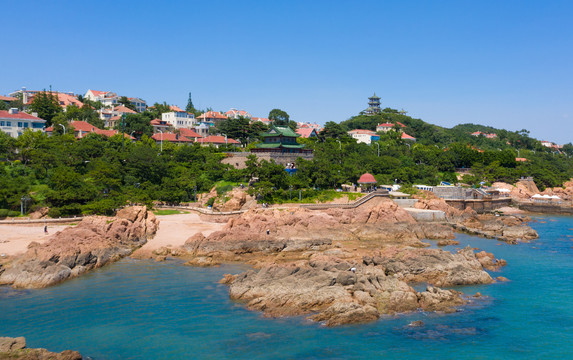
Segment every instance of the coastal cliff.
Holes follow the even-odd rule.
[[[505,261],[484,255],[479,258],[470,247],[453,253],[439,249],[430,249],[423,239],[454,239],[452,226],[434,223],[418,223],[403,209],[390,200],[381,198],[362,207],[351,209],[310,210],[301,208],[275,209],[252,209],[229,221],[223,230],[205,237],[199,233],[189,238],[179,255],[189,258],[187,264],[195,266],[209,266],[224,262],[238,261],[251,264],[255,269],[236,275],[226,275],[221,281],[229,286],[230,297],[246,303],[248,308],[261,311],[268,316],[283,316],[306,315],[312,320],[323,322],[328,326],[374,321],[383,315],[419,310],[449,312],[468,301],[459,291],[441,289],[436,286],[487,284],[494,281],[484,269],[484,264],[491,267],[504,265]],[[409,284],[428,283],[426,291],[416,291]],[[475,215],[465,214],[467,218]]]
[[[84,218],[77,226],[60,231],[46,244],[31,243],[26,253],[11,260],[0,267],[0,285],[11,285],[18,288],[40,288],[56,284],[129,255],[132,251],[141,246],[157,231],[158,223],[154,215],[144,206],[136,206],[121,209],[114,218],[96,216]]]

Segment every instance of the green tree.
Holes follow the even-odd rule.
[[[348,135],[347,134],[339,124],[332,121],[328,121],[325,125],[321,132],[320,131],[320,135],[323,139],[330,138],[340,138],[346,135]]]
[[[121,96],[118,100],[118,104],[119,103],[130,109],[134,111],[136,111],[136,108],[134,104],[125,96]]]
[[[284,111],[279,109],[273,109],[269,112],[268,119],[272,121],[273,121],[275,125],[282,126],[288,126],[289,124],[290,118],[287,112]]]
[[[30,110],[37,113],[39,118],[46,120],[46,126],[51,126],[52,120],[57,114],[62,112],[62,109],[59,104],[58,99],[56,95],[50,92],[43,91],[36,94],[33,99],[30,105]]]

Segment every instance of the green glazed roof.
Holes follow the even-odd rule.
[[[279,136],[281,135],[287,137],[296,137],[301,136],[295,132],[289,127],[284,127],[276,126],[272,125],[268,132],[262,134],[262,136],[266,137],[273,136]]]

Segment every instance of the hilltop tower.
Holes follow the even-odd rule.
[[[375,92],[373,96],[369,97],[369,101],[368,103],[369,107],[363,112],[368,115],[372,115],[381,113],[380,97],[376,96]]]

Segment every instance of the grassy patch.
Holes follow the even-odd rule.
[[[170,210],[156,210],[152,212],[156,215],[166,215],[183,214],[187,214],[190,212],[186,211],[176,210],[172,210],[168,209]]]

